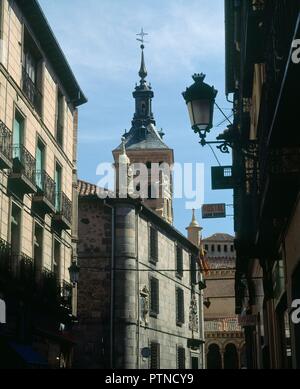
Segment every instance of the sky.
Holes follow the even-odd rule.
[[[39,0],[42,8],[63,50],[82,89],[89,100],[87,104],[79,108],[79,129],[78,162],[79,178],[92,183],[97,183],[100,177],[96,175],[96,167],[103,162],[113,162],[111,151],[119,145],[125,129],[129,130],[134,111],[134,101],[132,95],[135,85],[139,80],[140,50],[136,34],[140,32],[142,27],[148,33],[145,54],[148,77],[154,91],[153,110],[158,128],[162,128],[166,134],[164,140],[170,148],[174,149],[175,161],[181,163],[203,163],[205,171],[204,196],[204,203],[227,203],[227,219],[201,220],[201,210],[196,211],[197,218],[203,229],[203,236],[207,237],[218,232],[233,233],[233,223],[232,212],[233,196],[232,191],[211,191],[211,166],[219,166],[209,146],[202,147],[197,136],[191,129],[186,107],[181,93],[193,83],[192,74],[202,72],[206,74],[205,81],[218,90],[217,102],[229,116],[233,107],[225,98],[225,49],[223,0],[83,0]],[[186,199],[174,199],[174,226],[183,233],[191,220],[191,210],[186,210]],[[212,140],[226,129],[226,122],[221,124],[223,117],[216,109],[214,117],[214,126],[208,139]],[[222,165],[231,165],[231,156],[223,154],[215,149],[217,157]]]

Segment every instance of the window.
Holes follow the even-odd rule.
[[[159,313],[159,280],[153,277],[151,277],[150,280],[150,315],[156,318]]]
[[[21,210],[16,204],[12,203],[11,222],[11,229],[10,233],[11,239],[11,245],[12,249],[15,254],[19,255],[21,250]]]
[[[62,204],[61,204],[62,178],[62,170],[61,166],[57,163],[56,162],[55,173],[55,183],[56,189],[55,204],[55,208],[58,213],[59,211],[60,213]]]
[[[220,254],[221,250],[221,245],[218,245],[217,248],[217,249]]]
[[[208,252],[209,251],[209,247],[206,243],[205,247],[205,251]]]
[[[231,245],[230,250],[231,248],[231,252],[234,252],[234,245]]]
[[[150,349],[151,349],[150,368],[151,369],[156,370],[160,368],[160,344],[156,342],[151,342]]]
[[[155,228],[151,226],[150,229],[150,262],[156,264],[158,261],[158,232]]]
[[[41,140],[38,140],[37,144],[36,155],[36,184],[39,189],[43,190],[43,177],[44,165],[45,147]]]
[[[179,327],[180,326],[183,324],[184,324],[184,291],[180,288],[176,287],[176,323]]]
[[[56,116],[57,114],[56,121],[56,140],[58,144],[62,147],[63,147],[64,124],[64,97],[59,88],[58,87],[57,94],[57,99]]]
[[[53,259],[53,272],[55,275],[56,280],[60,281],[61,279],[61,245],[55,238],[54,242]]]
[[[180,345],[177,349],[177,368],[182,370],[186,368],[185,365],[185,348],[181,346]]]
[[[215,246],[213,244],[211,247],[211,251],[214,252],[215,252]]]
[[[43,229],[40,225],[36,223],[35,225],[34,234],[34,263],[35,269],[38,273],[42,271],[43,263]]]
[[[192,285],[198,284],[197,283],[197,269],[196,258],[192,256],[190,262],[190,270],[191,278],[190,276],[191,284]]]
[[[13,158],[18,158],[20,161],[22,153],[22,148],[24,136],[24,125],[25,121],[23,116],[16,110],[15,115],[13,129]]]
[[[228,245],[224,245],[224,252],[227,252],[228,251],[227,246]]]
[[[181,247],[180,246],[176,246],[176,275],[178,278],[182,278],[183,276],[183,251]]]
[[[199,369],[199,358],[195,356],[192,356],[191,359],[191,368],[194,369]]]
[[[41,115],[42,105],[41,83],[42,77],[42,56],[38,48],[26,27],[25,26],[24,33],[23,56],[22,85],[22,88],[28,99],[33,105],[37,112]]]

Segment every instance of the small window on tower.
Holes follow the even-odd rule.
[[[141,110],[144,115],[146,111],[146,106],[145,102],[142,102],[141,105]]]

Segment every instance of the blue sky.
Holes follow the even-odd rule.
[[[134,102],[132,92],[137,81],[140,61],[140,51],[136,36],[142,26],[149,35],[145,51],[148,79],[151,83],[155,94],[153,108],[157,126],[166,132],[165,141],[174,150],[176,162],[205,163],[205,203],[233,203],[232,191],[212,191],[210,167],[218,165],[213,154],[208,146],[204,148],[198,143],[198,139],[191,129],[185,104],[181,94],[192,82],[191,75],[202,72],[206,74],[206,81],[220,91],[216,101],[230,113],[230,104],[226,101],[224,91],[225,80],[224,23],[223,0],[84,0],[40,0],[41,5],[60,44],[81,86],[90,101],[80,109],[79,134],[79,177],[97,184],[96,168],[99,163],[113,161],[111,152],[119,143],[125,128],[129,130],[134,110]],[[205,237],[217,232],[233,233],[233,218],[229,217],[225,219],[203,220],[198,209],[197,216]],[[175,227],[184,233],[191,219],[191,211],[185,209],[185,200],[178,199],[174,201]],[[225,129],[226,124],[216,126],[224,119],[216,110],[211,139]],[[217,149],[217,155],[222,165],[231,165],[231,157],[220,153]],[[228,214],[232,214],[232,208],[228,207]]]

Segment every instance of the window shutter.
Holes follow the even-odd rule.
[[[181,247],[179,246],[177,246],[176,249],[176,275],[180,277],[184,276],[183,275],[183,251]]]
[[[151,308],[151,314],[154,315],[158,315],[159,313],[159,280],[155,278],[151,278],[150,281],[150,294],[151,300],[150,304]]]
[[[155,342],[151,342],[151,347],[150,345],[151,351],[150,369],[159,369],[160,367],[160,344]]]
[[[178,325],[180,325],[184,324],[184,293],[182,289],[178,288],[176,288],[176,320]]]
[[[181,347],[178,347],[177,350],[177,363],[178,369],[185,369],[185,348]]]

